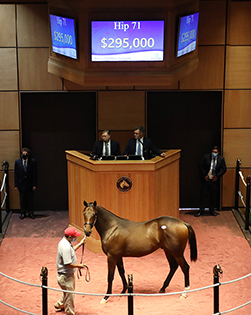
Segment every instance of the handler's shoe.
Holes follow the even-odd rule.
[[[61,307],[57,305],[59,304],[55,304],[54,306],[57,311],[59,312],[64,311],[64,307],[63,306]]]

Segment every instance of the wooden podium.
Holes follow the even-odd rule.
[[[99,205],[119,216],[134,221],[146,221],[162,215],[167,215],[179,218],[179,168],[180,150],[167,150],[164,158],[158,156],[150,160],[133,160],[97,161],[91,160],[89,156],[77,151],[66,151],[68,171],[69,218],[69,224],[82,231],[84,222],[83,218],[84,200],[88,202],[92,202],[96,200]],[[86,244],[87,248],[94,252],[101,252],[100,239],[95,229],[94,229]]]

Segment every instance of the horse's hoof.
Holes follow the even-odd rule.
[[[107,303],[107,299],[103,298],[100,302],[100,304],[104,304]]]
[[[181,294],[180,299],[184,299],[187,298],[187,297],[186,293],[182,293],[182,296]],[[190,290],[190,286],[186,286],[188,287],[185,287],[185,291],[186,291]]]
[[[165,290],[161,289],[160,288],[159,293],[165,293]]]

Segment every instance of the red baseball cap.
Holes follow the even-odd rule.
[[[78,232],[75,228],[71,227],[67,227],[69,228],[65,229],[64,234],[65,232],[65,236],[74,236],[76,237],[81,235],[81,232]]]

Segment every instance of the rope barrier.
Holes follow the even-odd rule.
[[[244,206],[245,208],[246,206],[246,205],[244,201],[244,198],[241,192],[239,190],[238,193],[240,197],[241,201]]]
[[[244,185],[247,186],[247,183],[246,183],[243,175],[241,171],[239,171],[239,174],[241,178]]]
[[[212,285],[211,285],[200,288],[189,290],[181,291],[166,293],[146,294],[134,293],[114,294],[105,294],[107,296],[114,296],[118,297],[129,296],[145,296],[149,297],[153,296],[154,297],[159,296],[178,295],[185,293],[189,293],[198,291],[212,288],[216,286],[219,286],[220,284],[214,284]],[[53,291],[57,291],[61,292],[70,293],[74,292],[74,294],[78,295],[97,296],[104,296],[104,294],[105,293],[100,294],[96,293],[89,293],[72,291],[59,289],[58,288],[54,288],[47,286],[33,284],[19,280],[16,279],[4,274],[1,271],[0,274],[1,275],[9,279],[17,282],[22,284],[29,285],[34,287],[45,288]],[[251,277],[251,274],[247,275]],[[238,281],[238,278],[237,280],[234,281]],[[223,282],[221,285],[224,284]]]
[[[4,175],[2,184],[0,192],[2,192],[5,184],[5,179],[6,181],[7,174],[5,173]]]
[[[11,308],[24,313],[32,315],[39,315],[34,313],[33,313],[25,311],[10,305],[10,304],[7,303],[2,301],[1,299],[0,301],[1,303]]]
[[[251,277],[251,273],[249,274],[247,274],[247,275],[237,279],[225,282],[221,283],[221,285],[223,285],[233,283],[244,279],[249,277],[250,275]]]
[[[251,276],[251,273],[236,279],[224,282],[211,285],[195,289],[175,292],[168,293],[148,294],[135,293],[115,294],[105,294],[107,296],[119,297],[132,296],[153,297],[164,296],[179,295],[186,294],[203,290],[219,286],[233,283],[247,278]],[[29,285],[34,287],[43,288],[55,291],[70,293],[73,293],[78,295],[95,296],[104,296],[104,293],[103,294],[93,293],[88,293],[72,291],[64,290],[56,288],[54,288],[42,285],[33,284],[23,281],[14,278],[0,272],[0,276],[1,275],[9,279],[25,285]],[[225,314],[234,311],[243,307],[246,306],[251,303],[251,301],[249,301],[249,302],[226,311],[213,314],[214,315]],[[33,313],[27,312],[10,305],[7,303],[0,300],[0,302],[14,309],[24,313],[34,315],[38,315]]]
[[[3,201],[1,205],[1,208],[3,208],[3,206],[6,200],[7,194],[6,192],[5,192]]]
[[[2,183],[0,191],[0,201],[1,205],[0,212],[0,233],[3,233],[3,222],[6,218],[8,216],[2,216],[2,211],[5,203],[6,207],[5,210],[8,211],[9,209],[9,182],[8,171],[9,163],[6,161],[5,160],[2,164],[2,168],[4,165],[4,174]],[[2,203],[1,204],[2,196],[1,196],[3,189],[4,191],[4,195]]]
[[[251,301],[248,302],[243,304],[239,306],[232,309],[227,310],[222,312],[219,312],[212,315],[217,315],[229,313],[231,312],[239,309],[250,304],[251,302]]]
[[[214,284],[216,285],[211,285],[204,287],[190,290],[180,291],[168,293],[163,293],[149,294],[137,293],[133,293],[113,294],[106,294],[105,292],[105,295],[110,297],[111,296],[121,297],[128,296],[134,296],[153,297],[164,296],[179,295],[187,293],[190,293],[198,291],[207,289],[212,288],[216,286],[218,286],[221,284]],[[94,296],[104,296],[104,293],[101,294],[97,293],[86,293],[73,291],[63,290],[46,286],[40,286],[42,287],[50,290],[63,292],[68,293],[70,293],[75,292],[73,293],[79,295]]]
[[[190,293],[212,288],[217,286],[229,284],[245,279],[251,276],[251,273],[239,278],[225,282],[223,282],[218,284],[214,284],[207,286],[195,289],[191,289],[183,291],[172,292],[168,293],[145,294],[141,293],[134,293],[114,294],[106,294],[104,295],[111,296],[121,297],[126,296],[144,296],[149,297],[154,296],[152,297],[161,296],[176,295],[184,293]],[[1,275],[9,279],[25,285],[27,285],[40,288],[45,288],[50,290],[55,291],[70,293],[75,292],[73,293],[79,295],[96,296],[103,296],[104,294],[105,293],[100,294],[96,293],[89,293],[72,291],[64,290],[47,286],[39,285],[26,282],[19,280],[18,280],[0,272],[0,276]]]
[[[251,232],[250,229],[251,222],[250,221],[250,203],[251,179],[251,175],[248,175],[245,182],[244,177],[240,168],[241,163],[240,159],[237,159],[236,167],[235,190],[235,205],[234,209],[238,211],[242,218],[245,224],[245,230]],[[244,202],[244,199],[240,191],[240,182],[239,178],[241,178],[243,184],[246,188],[246,199]],[[245,212],[243,216],[243,212],[239,210],[239,196],[241,199],[241,201],[245,208]]]
[[[0,275],[1,275],[9,279],[19,283],[35,287],[37,287],[41,288],[41,285],[38,285],[29,283],[16,279],[4,274],[1,272],[0,271]]]

